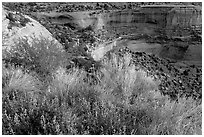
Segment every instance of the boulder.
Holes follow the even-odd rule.
[[[12,46],[13,46],[15,45],[15,41],[18,41],[19,38],[27,38],[30,45],[33,37],[38,38],[44,37],[45,38],[55,42],[59,49],[63,49],[62,45],[54,38],[53,38],[51,33],[43,26],[38,22],[30,17],[26,15],[24,15],[18,12],[13,12],[3,6],[2,11],[2,26],[3,44],[2,49],[10,50]]]

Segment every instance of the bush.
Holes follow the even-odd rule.
[[[55,69],[50,69],[51,81],[48,86],[44,87],[43,83],[30,72],[24,72],[19,68],[10,67],[10,69],[3,67],[3,87],[2,91],[3,95],[2,101],[3,105],[2,114],[2,134],[77,134],[92,134],[96,135],[103,134],[125,134],[129,135],[132,134],[136,135],[149,134],[201,134],[202,124],[202,105],[190,98],[189,99],[181,98],[177,101],[170,101],[168,97],[161,95],[157,88],[157,82],[146,76],[145,72],[136,68],[131,62],[131,55],[125,55],[122,59],[113,54],[110,59],[107,59],[102,62],[102,68],[94,74],[98,82],[93,85],[91,78],[87,78],[87,72],[78,68],[74,68],[67,70],[62,67],[58,67]]]
[[[31,38],[32,42],[30,42],[29,38],[24,38],[18,40],[20,41],[16,41],[14,46],[9,50],[4,50],[3,55],[3,61],[4,61],[8,64],[12,64],[16,66],[22,66],[26,69],[36,72],[42,76],[44,76],[48,75],[58,67],[61,66],[66,66],[67,62],[67,56],[64,50],[59,47],[59,46],[54,40],[50,41],[50,40],[43,37],[40,39],[33,37]],[[3,43],[3,46],[12,46],[10,45],[4,45]]]
[[[202,134],[202,106],[201,104],[197,104],[197,102],[191,98],[188,99],[184,98],[179,98],[178,102],[170,102],[169,100],[165,100],[165,103],[164,101],[163,106],[159,107],[157,110],[159,114],[157,117],[156,116],[152,125],[151,123],[150,132],[152,134],[162,134],[167,135],[171,134],[182,135],[189,135]]]
[[[109,94],[113,95],[117,98],[115,99],[124,98],[126,103],[133,103],[133,99],[132,101],[129,99],[140,95],[145,93],[146,92],[152,91],[157,89],[157,82],[150,78],[151,77],[146,77],[147,75],[144,71],[140,70],[135,70],[137,69],[134,64],[131,63],[131,55],[128,54],[123,57],[118,57],[114,54],[112,54],[110,59],[105,59],[102,63],[104,67],[105,68],[101,69],[100,77],[101,81],[100,85],[105,92],[101,93],[103,94],[107,94],[107,97],[110,96]],[[110,93],[106,92],[110,91]],[[120,99],[119,102],[121,102],[122,103]]]
[[[2,117],[3,123],[3,134],[61,134],[61,131],[59,131],[58,126],[61,125],[67,124],[73,120],[74,115],[72,115],[72,111],[68,108],[63,110],[62,106],[59,109],[57,105],[58,103],[58,97],[52,98],[51,94],[49,94],[49,90],[45,90],[45,88],[41,87],[42,83],[36,78],[27,73],[23,73],[20,69],[6,70],[5,68],[4,78],[4,80],[3,97],[2,101],[3,105]],[[64,129],[63,133],[67,135],[67,127],[66,130]],[[65,121],[59,121],[63,119]],[[67,125],[70,127],[71,125]]]

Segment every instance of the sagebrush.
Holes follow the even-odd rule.
[[[114,134],[123,135],[152,135],[170,134],[175,135],[179,134],[183,135],[188,134],[202,134],[202,104],[190,98],[179,98],[178,101],[172,101],[166,96],[161,95],[157,87],[157,81],[147,76],[143,70],[137,69],[131,61],[131,55],[128,54],[123,57],[119,57],[113,54],[110,59],[105,59],[102,62],[102,67],[93,74],[93,77],[88,77],[89,74],[85,70],[74,67],[75,68],[68,69],[60,63],[61,57],[57,50],[50,51],[52,49],[39,48],[36,50],[32,48],[27,50],[26,44],[21,48],[16,48],[17,55],[9,54],[4,58],[9,58],[14,57],[18,59],[23,58],[20,65],[8,63],[2,67],[2,134],[31,134],[29,135],[41,134],[45,135],[52,134],[69,134],[73,135],[78,134],[110,135]],[[42,75],[37,70],[49,72],[49,77]],[[26,62],[31,62],[40,66],[29,69],[32,65]],[[25,49],[30,52],[23,52],[22,49]],[[44,80],[39,78],[44,76]],[[53,51],[56,54],[52,55]],[[37,53],[36,56],[32,54]]]

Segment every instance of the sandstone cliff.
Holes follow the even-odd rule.
[[[186,35],[190,33],[189,29],[193,26],[200,28],[201,28],[202,24],[202,12],[200,7],[193,6],[167,5],[153,5],[149,6],[145,6],[135,10],[134,10],[112,11],[111,13],[104,14],[103,19],[104,27],[109,30],[114,28],[116,29],[120,29],[124,27],[127,29],[133,28],[136,30],[135,31],[147,33],[151,33],[156,31],[159,29],[164,29],[168,36]],[[148,29],[150,31],[144,31]]]
[[[116,31],[120,33],[126,33],[128,34],[133,33],[154,34],[162,30],[170,37],[175,36],[185,36],[190,34],[192,28],[196,28],[201,30],[202,22],[202,11],[201,7],[197,6],[189,5],[147,5],[149,6],[144,6],[137,9],[118,10],[106,11],[95,10],[95,11],[72,12],[56,13],[39,13],[39,14],[47,16],[51,21],[53,23],[68,25],[76,29],[81,29],[91,26],[94,30],[105,29],[109,31]]]

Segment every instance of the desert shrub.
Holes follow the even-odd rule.
[[[90,84],[91,80],[87,79],[87,72],[78,68],[74,68],[67,70],[63,67],[59,67],[51,72],[52,81],[45,88],[41,88],[42,83],[35,77],[29,73],[24,72],[20,69],[15,68],[11,69],[3,68],[3,81],[4,85],[2,90],[3,95],[2,104],[3,102],[2,117],[3,134],[92,134],[96,135],[101,134],[110,134],[128,135],[132,134],[136,135],[147,134],[201,134],[202,118],[201,104],[190,98],[188,99],[182,98],[177,101],[170,101],[167,96],[162,96],[157,89],[157,83],[146,75],[143,71],[136,68],[131,62],[131,55],[126,55],[122,58],[112,55],[111,59],[104,60],[102,64],[104,66],[95,75],[99,82],[95,84]]]
[[[2,96],[3,94],[2,103],[3,109],[2,113],[3,127],[3,134],[25,134],[27,129],[31,127],[28,127],[30,123],[29,121],[28,123],[26,117],[23,117],[24,111],[27,111],[27,108],[32,108],[30,100],[35,99],[36,99],[35,94],[36,94],[40,91],[39,84],[38,80],[31,76],[25,73],[20,69],[8,69],[4,68],[3,71],[3,83]],[[22,120],[24,121],[19,121]]]
[[[8,64],[12,64],[16,66],[22,66],[27,69],[33,71],[34,71],[43,76],[45,76],[49,74],[53,71],[59,66],[64,65],[66,65],[67,59],[66,54],[62,48],[53,40],[50,40],[46,38],[42,37],[39,39],[35,37],[32,37],[30,41],[29,38],[25,37],[27,38],[22,38],[15,42],[15,45],[9,50],[5,50],[3,53],[3,61]],[[10,45],[3,45],[6,46],[12,46]]]
[[[151,134],[158,135],[156,134],[165,135],[189,135],[202,134],[202,105],[196,101],[191,98],[185,99],[187,98],[179,98],[178,102],[172,101],[172,102],[167,98],[163,100],[163,102],[153,111],[156,111],[158,115],[154,117],[154,119],[151,124],[148,130],[147,130],[149,134]]]
[[[105,92],[103,92],[103,94],[107,94],[110,98],[109,94],[113,95],[117,95],[115,96],[118,100],[118,98],[124,98],[127,104],[128,103],[133,103],[130,98],[136,97],[149,91],[156,90],[157,88],[157,82],[152,79],[153,78],[147,77],[147,75],[144,71],[137,69],[133,63],[132,65],[131,59],[131,55],[129,54],[123,56],[125,57],[118,57],[114,54],[112,54],[110,59],[108,59],[104,60],[102,64],[103,64],[104,68],[102,69],[99,78],[100,76],[101,81],[100,85]]]
[[[3,88],[9,91],[15,90],[24,91],[36,91],[41,88],[39,87],[41,86],[39,81],[37,81],[37,79],[27,73],[23,72],[20,68],[9,67],[11,68],[5,68],[4,64],[3,66],[2,80]]]
[[[66,108],[58,107],[58,100],[59,100],[58,96],[54,97],[49,94],[49,91],[42,87],[43,85],[37,78],[27,73],[25,73],[20,69],[13,69],[7,70],[9,69],[4,68],[3,79],[4,86],[2,90],[3,97],[2,100],[2,105],[3,107],[2,112],[3,134],[74,134],[74,130],[72,130],[72,126],[75,116],[70,108]],[[61,126],[62,130],[58,128]],[[69,128],[65,127],[66,124]]]
[[[112,55],[111,60],[106,60],[101,64],[104,66],[96,75],[100,82],[95,85],[90,86],[82,80],[86,77],[86,72],[76,69],[72,70],[67,73],[63,68],[59,69],[55,76],[54,86],[55,88],[53,93],[57,94],[61,98],[65,99],[62,104],[67,104],[67,106],[71,107],[77,117],[74,128],[77,130],[77,134],[201,134],[201,105],[195,103],[197,102],[190,98],[189,99],[181,98],[176,102],[174,101],[170,101],[168,97],[164,97],[157,89],[157,82],[146,76],[145,72],[136,68],[131,62],[131,55],[126,55],[122,58]],[[63,83],[60,79],[64,79]]]

